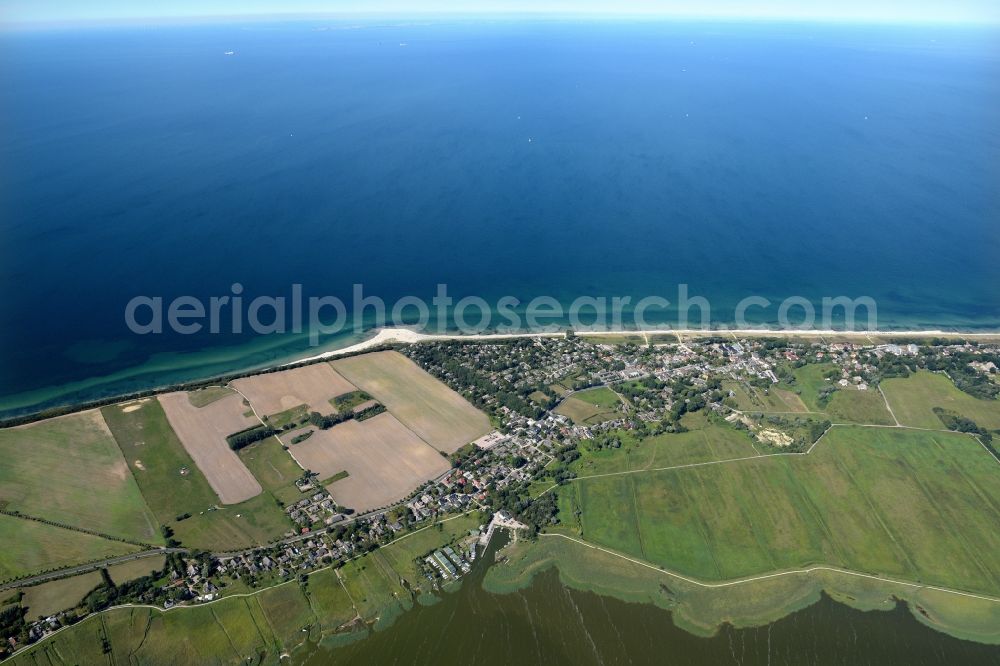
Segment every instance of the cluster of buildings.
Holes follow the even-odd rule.
[[[436,550],[425,558],[425,575],[429,580],[433,581],[438,577],[446,581],[451,580],[456,580],[471,570],[471,562],[475,560],[476,554],[475,547],[476,541],[472,541],[464,555],[458,553],[450,546]]]
[[[215,599],[226,586],[238,583],[257,588],[354,557],[395,539],[398,533],[444,515],[489,508],[491,493],[522,487],[543,476],[547,467],[569,448],[602,432],[634,428],[664,419],[679,402],[711,396],[704,405],[723,412],[721,381],[730,380],[768,386],[786,379],[791,368],[807,362],[828,363],[832,371],[830,386],[866,390],[879,381],[879,361],[888,356],[904,358],[927,352],[913,344],[845,342],[705,339],[650,345],[594,344],[581,337],[524,339],[513,342],[425,343],[422,347],[438,345],[449,365],[428,363],[426,356],[412,355],[416,362],[488,411],[498,428],[458,453],[451,471],[426,484],[398,505],[360,515],[347,515],[326,491],[303,478],[300,488],[305,496],[285,509],[290,519],[299,526],[299,533],[290,532],[283,541],[261,548],[188,560],[185,572],[172,574],[165,607],[184,601],[205,602]],[[570,391],[604,384],[629,397],[621,417],[590,425],[574,424],[570,419],[547,409]],[[436,549],[421,558],[425,576],[433,583],[457,579],[469,571],[476,557],[476,538]],[[545,408],[526,414],[495,397],[505,390]],[[497,511],[479,539],[487,539],[497,525],[514,528],[525,527],[506,511]],[[30,630],[36,638],[60,626],[59,616],[32,622]],[[966,345],[945,345],[933,348],[942,356],[985,349]],[[968,364],[976,372],[995,375],[998,366],[991,360],[974,360]]]
[[[319,488],[309,496],[304,498],[289,506],[285,510],[291,520],[299,525],[303,532],[307,532],[319,525],[331,525],[345,520],[346,516],[339,511],[339,507],[325,488]]]

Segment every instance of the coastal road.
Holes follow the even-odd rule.
[[[111,558],[97,562],[80,565],[16,580],[0,585],[0,591],[26,586],[97,570],[117,564],[152,557],[165,555],[171,553],[186,553],[189,549],[181,548],[160,548]]]

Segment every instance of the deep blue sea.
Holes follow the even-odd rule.
[[[225,296],[240,282],[245,297],[289,295],[294,283],[306,294],[350,297],[353,283],[390,302],[406,294],[430,298],[439,282],[455,297],[552,296],[564,303],[580,295],[676,298],[679,283],[710,301],[713,324],[732,323],[735,303],[752,294],[770,299],[871,296],[882,328],[1000,328],[1000,32],[970,28],[589,21],[370,23],[305,22],[0,32],[0,412],[10,413],[286,360],[310,351],[302,335],[196,334],[133,335],[125,325],[124,308],[132,297]],[[774,325],[777,311],[760,308],[747,316]],[[358,339],[353,333],[324,340],[329,347]]]

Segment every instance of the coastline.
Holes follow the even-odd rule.
[[[676,336],[682,338],[714,337],[729,335],[737,337],[785,337],[790,338],[843,337],[863,339],[899,337],[918,339],[929,338],[973,338],[986,340],[995,339],[1000,341],[1000,332],[956,332],[937,329],[925,330],[873,331],[841,331],[830,329],[760,329],[645,329],[604,331],[598,330],[574,331],[576,337],[599,337]],[[394,327],[377,329],[375,335],[367,340],[344,347],[301,358],[275,367],[287,367],[350,353],[356,353],[387,344],[412,344],[434,341],[487,341],[494,340],[566,337],[566,331],[463,334],[427,334],[406,328]]]
[[[171,391],[210,385],[235,378],[264,373],[394,345],[405,345],[437,341],[453,341],[462,342],[565,337],[567,330],[528,332],[488,332],[473,334],[445,333],[424,333],[407,327],[388,327],[369,330],[368,338],[344,346],[298,357],[293,354],[263,363],[234,364],[233,370],[217,371],[172,382],[159,382],[136,386],[134,390],[95,392],[88,396],[83,393],[87,388],[76,390],[64,384],[62,391],[50,388],[48,398],[32,402],[24,398],[32,392],[11,395],[0,401],[0,428],[26,422]],[[607,342],[609,338],[643,338],[642,343],[669,344],[699,338],[738,337],[805,339],[830,342],[847,340],[878,344],[877,340],[906,339],[964,339],[1000,342],[1000,330],[982,331],[961,331],[937,329],[911,329],[867,331],[852,331],[829,329],[716,328],[710,329],[680,329],[657,328],[620,330],[581,330],[572,332],[576,337],[595,338],[595,342]],[[99,377],[79,382],[88,387],[106,385]],[[652,341],[652,337],[672,337],[673,340]]]

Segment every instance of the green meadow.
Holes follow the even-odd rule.
[[[283,447],[278,439],[271,437],[240,449],[237,454],[263,488],[287,505],[300,499],[302,494],[295,485],[295,481],[301,477],[304,471]]]
[[[1000,561],[991,555],[1000,550],[1000,533],[984,526],[995,525],[1000,512],[1000,466],[976,441],[961,434],[844,426],[834,428],[809,456],[765,456],[750,460],[665,471],[651,471],[590,479],[580,478],[559,490],[580,515],[573,532],[586,540],[701,580],[726,580],[822,564],[992,595],[1000,592]]]
[[[790,412],[799,413],[809,411],[799,396],[790,390],[774,387],[767,389],[757,388],[745,382],[739,382],[732,380],[723,381],[723,391],[735,393],[732,397],[736,404],[737,409],[747,412]]]
[[[730,427],[710,423],[702,413],[685,415],[682,422],[691,430],[681,433],[668,433],[639,440],[627,432],[618,433],[623,443],[621,448],[595,451],[585,445],[580,446],[581,457],[572,463],[571,470],[582,476],[651,469],[755,456],[760,454],[747,434]]]
[[[219,551],[231,550],[246,546],[265,543],[279,537],[293,527],[271,493],[266,491],[243,503],[221,507],[218,498],[173,431],[159,402],[153,399],[138,403],[139,408],[126,412],[122,406],[114,405],[103,408],[102,412],[148,505],[160,524],[169,525],[184,546]],[[276,454],[285,454],[278,445],[276,452],[266,448],[271,439],[246,456],[262,463],[251,471],[262,473],[261,483],[266,488],[280,481],[277,476],[291,474],[290,466],[269,463],[279,459]]]
[[[99,560],[142,550],[142,547],[25,519],[0,514],[0,582],[78,564]]]
[[[956,412],[974,421],[980,426],[991,430],[1000,429],[1000,400],[981,400],[967,394],[958,389],[946,375],[923,371],[909,377],[888,379],[881,384],[890,406],[901,424],[916,427],[939,429],[945,427],[932,409],[937,407]]]
[[[826,413],[832,421],[840,423],[854,423],[884,425],[894,425],[895,422],[888,410],[882,394],[876,389],[871,389],[863,391],[851,387],[840,389],[834,392],[826,408]]]
[[[616,409],[622,402],[618,395],[606,386],[577,392],[564,399],[555,410],[555,412],[566,416],[578,424],[595,424],[616,418],[621,415]]]
[[[157,524],[99,412],[90,411],[38,422],[26,426],[0,430],[0,504],[2,508],[85,530],[145,543],[160,543],[160,537]],[[0,531],[0,542],[11,543],[9,539]]]

